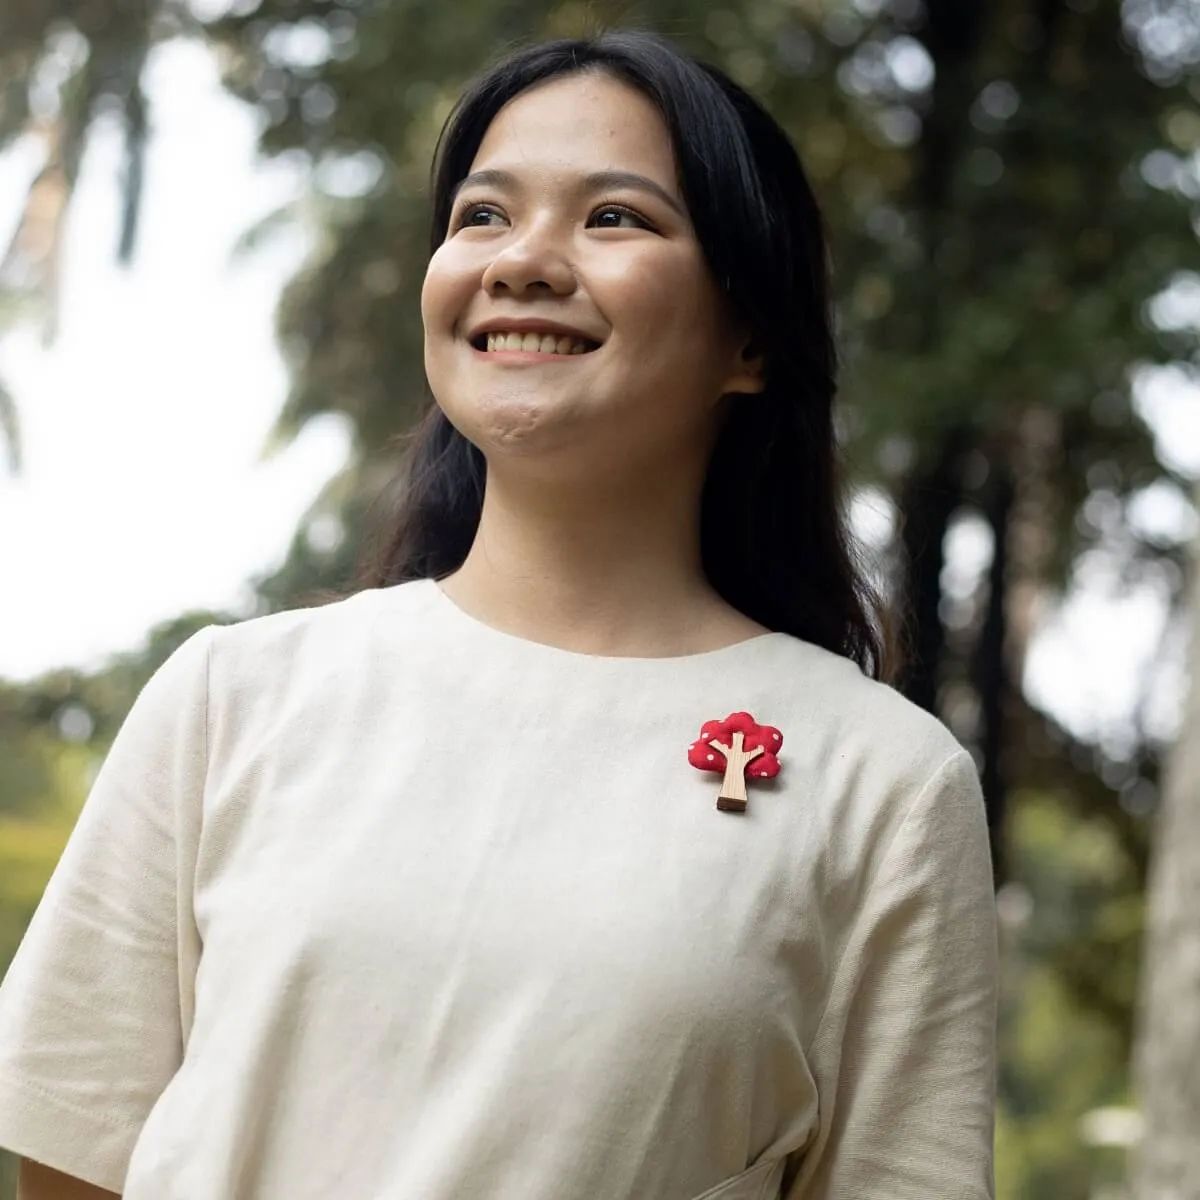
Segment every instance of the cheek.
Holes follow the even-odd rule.
[[[426,338],[451,332],[479,284],[480,272],[457,251],[452,243],[446,243],[437,250],[429,261],[421,291],[421,312]]]
[[[703,264],[695,261],[692,255],[678,256],[663,255],[646,258],[603,280],[604,305],[610,310],[610,320],[629,339],[643,343],[654,358],[690,356],[699,348],[710,346],[718,330],[718,305],[714,286]]]

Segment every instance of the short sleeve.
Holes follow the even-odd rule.
[[[805,1151],[785,1200],[990,1200],[994,1195],[994,1137],[998,939],[992,867],[984,807],[974,762],[965,751],[958,751],[941,768],[915,800],[888,847],[843,950],[827,1006],[810,1053],[819,1096],[819,1134]]]
[[[203,630],[178,649],[144,687],[116,737],[0,989],[0,1146],[102,1187],[120,1192],[136,1138],[155,1102],[179,1066],[188,1021],[198,941],[191,912],[191,883],[206,755],[207,656],[211,630]]]

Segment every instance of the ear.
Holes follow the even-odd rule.
[[[738,346],[733,364],[723,390],[723,394],[760,394],[765,388],[765,358],[756,340],[748,336]]]

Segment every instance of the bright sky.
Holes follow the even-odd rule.
[[[291,448],[264,462],[263,445],[285,395],[286,378],[273,338],[273,313],[280,288],[303,258],[300,234],[281,237],[235,263],[233,245],[254,221],[298,193],[296,172],[256,160],[254,115],[222,91],[209,53],[196,43],[174,42],[156,51],[148,77],[154,125],[139,247],[132,269],[115,266],[120,148],[115,128],[102,128],[89,147],[68,229],[60,336],[49,348],[25,331],[0,341],[0,372],[18,400],[26,461],[19,477],[0,477],[0,676],[23,680],[57,665],[99,666],[111,652],[137,646],[151,625],[192,608],[239,609],[250,602],[249,579],[280,562],[300,516],[348,454],[347,430],[335,420],[312,425]],[[1151,595],[1112,600],[1095,570],[1091,586],[1052,614],[1030,657],[1027,686],[1079,732],[1099,733],[1128,714],[1162,634],[1161,610]],[[1200,474],[1200,399],[1187,381],[1167,371],[1142,388],[1142,406],[1159,436],[1162,454],[1190,473]],[[0,157],[0,246],[6,243],[39,155],[28,141]],[[952,571],[963,584],[982,560],[980,534],[967,521],[952,540]],[[1168,494],[1146,503],[1146,521],[1180,529],[1194,519]],[[1168,668],[1159,689],[1172,711],[1181,679]]]
[[[336,421],[310,429],[290,448],[265,463],[261,451],[286,391],[286,376],[272,337],[277,293],[304,253],[299,237],[281,238],[251,257],[233,259],[234,242],[254,221],[296,193],[296,173],[255,162],[255,127],[249,110],[222,92],[209,53],[195,43],[177,42],[155,54],[148,79],[154,128],[139,245],[132,269],[115,265],[120,147],[115,128],[103,128],[89,147],[68,229],[60,337],[47,349],[29,330],[0,342],[0,371],[17,399],[26,460],[18,478],[0,477],[0,675],[24,679],[57,664],[97,665],[111,651],[136,645],[152,624],[193,607],[223,608],[246,601],[248,578],[280,560],[302,513],[345,458],[349,441]],[[0,159],[0,242],[6,241],[37,160],[36,147],[25,143]]]

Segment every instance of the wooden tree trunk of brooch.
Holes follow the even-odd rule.
[[[737,732],[732,735],[732,747],[713,740],[710,744],[724,755],[727,765],[717,803],[717,809],[723,811],[744,812],[747,806],[747,795],[745,777],[745,767],[765,751],[761,746],[749,751],[744,750],[744,733]]]

